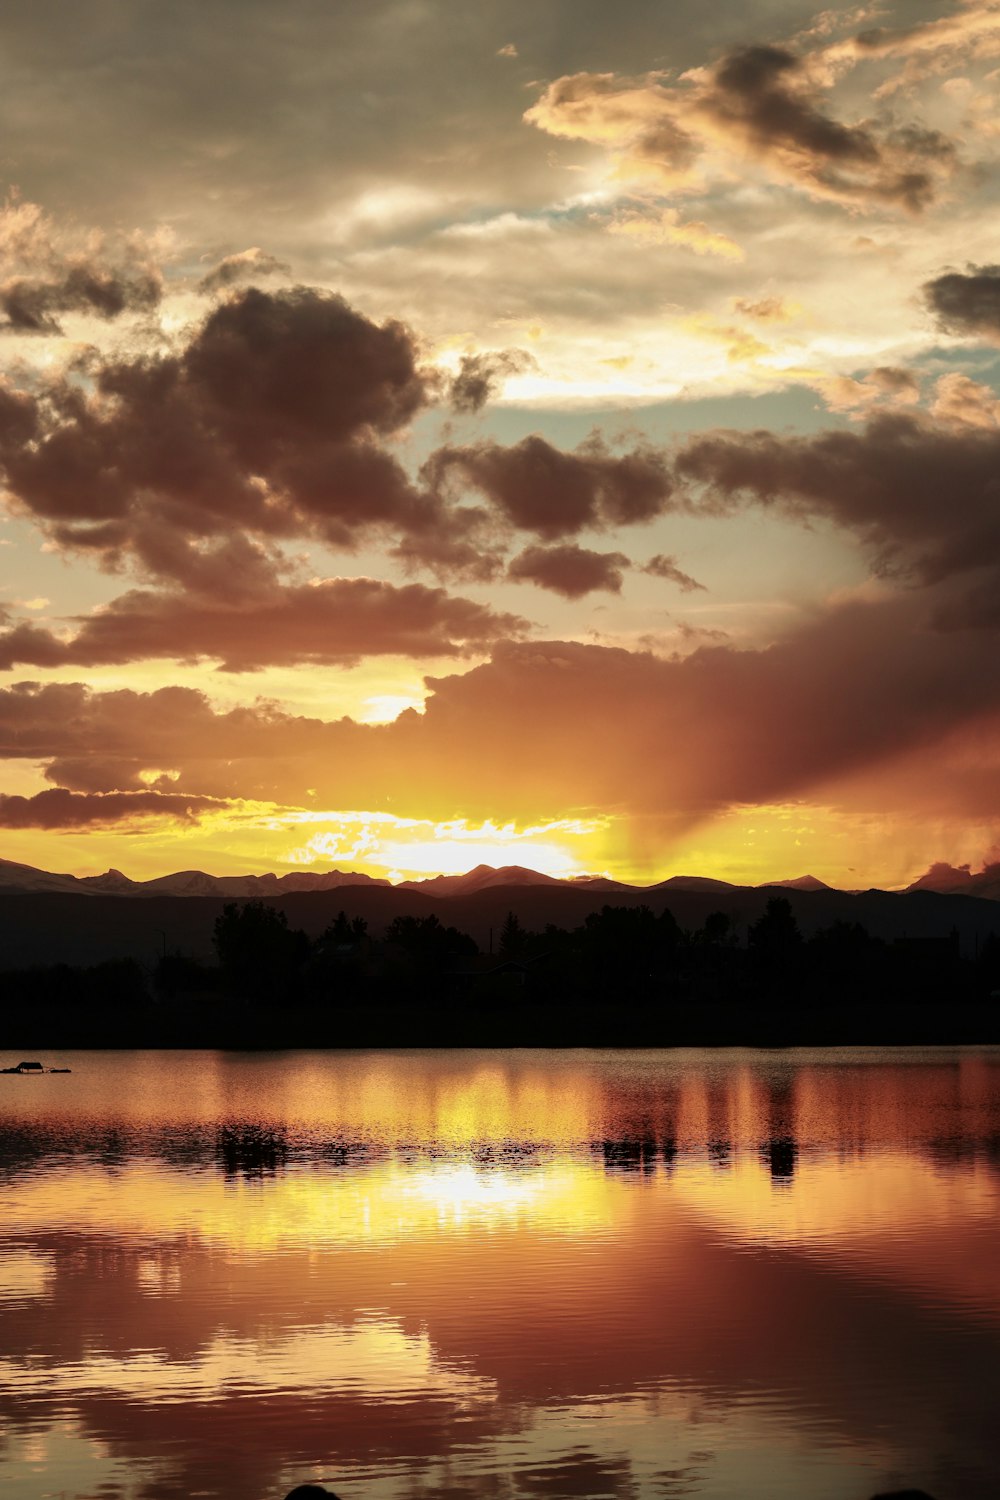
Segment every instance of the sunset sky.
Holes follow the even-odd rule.
[[[752,883],[810,872],[837,886],[904,885],[937,860],[979,867],[998,858],[1000,799],[1000,0],[815,8],[798,0],[711,0],[692,8],[648,0],[214,0],[35,0],[0,17],[0,475],[5,493],[0,545],[0,855],[74,874],[353,869],[396,879],[502,863],[651,882],[682,872]]]

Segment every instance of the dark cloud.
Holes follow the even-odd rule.
[[[276,664],[354,664],[368,656],[389,654],[410,657],[458,656],[486,649],[500,637],[523,634],[528,623],[516,616],[416,583],[399,587],[373,578],[323,580],[313,585],[292,586],[230,602],[201,601],[175,593],[134,590],[123,595],[97,613],[79,619],[77,632],[66,640],[33,623],[15,624],[0,634],[0,663],[3,667],[75,665],[93,666],[161,658],[187,660],[214,659],[227,671],[245,671]]]
[[[642,571],[650,575],[664,579],[675,584],[684,592],[704,590],[705,586],[683,571],[678,565],[675,557],[657,553],[642,567]]]
[[[623,569],[630,567],[630,560],[620,552],[601,553],[569,544],[555,547],[531,546],[512,560],[508,568],[508,577],[516,581],[529,581],[572,600],[598,590],[620,593],[623,582]]]
[[[874,415],[862,431],[828,431],[804,437],[788,437],[764,431],[712,433],[692,440],[678,450],[676,476],[700,487],[703,508],[723,513],[735,505],[751,502],[779,508],[792,515],[824,517],[855,532],[875,550],[879,568],[899,568],[927,585],[984,569],[996,570],[1000,561],[1000,501],[996,478],[1000,464],[1000,432],[996,428],[944,426],[913,413],[885,412]]]
[[[0,794],[0,827],[13,828],[64,829],[80,829],[128,824],[138,820],[161,818],[177,822],[195,823],[204,813],[223,810],[230,805],[227,801],[215,798],[149,790],[92,794],[72,792],[63,788],[52,788],[29,797]]]
[[[795,91],[803,82],[802,60],[783,48],[756,44],[733,52],[714,70],[711,103],[722,119],[741,124],[760,145],[768,147],[778,144],[807,152],[816,157],[871,165],[878,160],[878,147],[866,131],[845,126],[821,113],[804,94]]]
[[[507,349],[462,356],[459,371],[451,383],[449,397],[453,408],[460,413],[478,412],[501,387],[507,378],[535,367],[535,360],[527,351],[519,349]]]
[[[399,322],[374,323],[331,294],[300,287],[274,292],[246,288],[213,309],[176,353],[106,360],[91,355],[81,378],[58,379],[34,395],[0,387],[0,457],[13,506],[34,519],[59,548],[87,552],[108,569],[128,565],[196,594],[244,595],[277,586],[288,569],[280,545],[292,538],[315,537],[343,550],[387,543],[404,565],[431,569],[441,577],[486,581],[500,574],[512,529],[523,528],[551,541],[583,530],[647,522],[669,506],[671,486],[666,460],[650,448],[613,455],[596,436],[568,455],[536,436],[508,448],[493,442],[437,449],[414,482],[389,444],[439,391],[440,379],[420,366],[416,338]],[[525,355],[511,349],[467,358],[451,393],[462,407],[473,408],[501,373],[524,367]],[[467,503],[467,491],[478,492],[486,504]]]
[[[211,312],[178,354],[94,362],[86,372],[94,387],[92,396],[79,381],[56,382],[35,398],[20,396],[16,423],[5,422],[13,396],[0,400],[0,454],[13,502],[43,525],[60,545],[88,550],[112,564],[134,557],[153,573],[168,553],[166,576],[181,581],[201,566],[200,552],[213,538],[227,540],[240,530],[273,539],[316,532],[342,545],[356,544],[360,532],[379,526],[421,529],[440,519],[440,507],[415,493],[400,465],[378,442],[401,429],[429,399],[428,385],[418,368],[414,337],[392,320],[377,326],[335,296],[299,287],[277,294],[245,289]]]
[[[948,272],[925,283],[923,290],[928,303],[942,328],[952,333],[969,334],[1000,343],[1000,265],[969,266],[967,273]]]
[[[912,126],[892,127],[881,132],[872,124],[846,125],[821,110],[806,60],[781,47],[756,45],[734,50],[714,68],[697,106],[718,128],[741,138],[762,157],[790,170],[808,186],[841,198],[897,203],[914,212],[927,207],[937,192],[937,172],[950,169],[955,159],[954,145],[938,132]]]
[[[126,312],[147,311],[159,304],[162,292],[161,279],[153,272],[129,274],[82,265],[69,268],[55,280],[13,278],[0,285],[0,306],[7,319],[6,327],[13,332],[58,334],[62,331],[56,315],[67,312],[88,313],[109,321]]]
[[[256,246],[224,256],[198,283],[198,290],[205,293],[225,291],[241,283],[254,281],[261,277],[282,274],[290,274],[290,266],[259,247]]]
[[[503,573],[507,538],[486,511],[475,507],[456,506],[449,509],[447,526],[429,526],[416,530],[393,547],[390,554],[409,571],[418,568],[427,569],[441,578],[480,583],[492,582]]]
[[[165,768],[194,794],[301,804],[309,787],[311,807],[387,807],[400,815],[542,818],[613,808],[632,818],[658,818],[665,830],[687,828],[734,805],[791,800],[818,786],[828,789],[914,753],[933,761],[935,746],[1000,712],[994,641],[986,632],[929,630],[921,598],[910,593],[879,603],[855,602],[819,613],[764,650],[705,645],[681,659],[570,642],[500,643],[487,663],[460,674],[432,679],[424,713],[409,711],[387,726],[298,718],[266,703],[220,713],[199,693],[174,688],[150,694],[90,692],[79,685],[28,685],[0,692],[0,752],[44,763],[58,784],[87,791],[142,787],[140,773]],[[907,794],[912,807],[943,792],[925,776],[926,787]],[[601,755],[580,754],[588,745],[601,745]]]
[[[423,476],[431,490],[447,492],[450,486],[465,485],[483,494],[511,525],[553,542],[576,534],[584,529],[644,523],[669,510],[674,487],[665,457],[649,447],[617,456],[595,436],[570,453],[563,452],[538,435],[530,435],[509,448],[488,440],[462,447],[444,446],[424,466]]]
[[[207,406],[222,435],[230,439],[239,455],[265,461],[289,442],[318,437],[343,441],[363,431],[392,432],[407,423],[427,400],[426,386],[416,367],[414,335],[393,319],[379,326],[351,308],[341,297],[301,287],[270,294],[249,288],[213,310],[185,351],[178,375]],[[130,371],[122,371],[122,391],[110,379],[110,389],[117,395],[128,394]]]
[[[60,334],[59,314],[75,312],[112,320],[127,312],[147,312],[158,305],[163,291],[162,277],[150,245],[141,235],[85,231],[75,224],[58,227],[36,203],[23,201],[17,191],[10,191],[0,208],[0,310],[6,318],[0,328],[17,333]]]
[[[618,175],[641,183],[652,179],[661,188],[706,186],[699,176],[705,151],[721,146],[735,156],[753,155],[777,177],[793,183],[811,194],[857,206],[897,205],[916,213],[936,198],[941,180],[954,172],[958,158],[952,141],[939,132],[914,124],[897,124],[890,116],[847,125],[823,108],[823,92],[831,86],[828,63],[821,56],[799,55],[783,46],[752,44],[730,49],[714,67],[694,69],[672,84],[661,71],[638,77],[589,72],[566,75],[549,84],[524,119],[553,135],[605,147],[618,157]]]

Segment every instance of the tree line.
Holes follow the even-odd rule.
[[[510,911],[497,934],[496,952],[483,953],[472,937],[432,916],[398,916],[377,936],[364,920],[341,911],[316,939],[290,926],[282,908],[257,900],[226,904],[213,926],[214,964],[178,952],[164,953],[148,968],[129,958],[86,967],[58,965],[4,973],[0,979],[4,996],[15,1003],[92,1004],[110,1008],[196,999],[255,1006],[348,1004],[362,1000],[405,1001],[431,997],[469,1004],[606,1002],[647,1005],[674,1000],[797,1002],[878,1001],[935,998],[987,998],[1000,990],[1000,940],[991,933],[973,959],[961,957],[957,935],[886,942],[858,923],[840,921],[804,937],[788,900],[776,895],[745,932],[725,911],[715,911],[695,930],[682,929],[668,908],[657,914],[645,906],[604,906],[575,928],[529,929]]]

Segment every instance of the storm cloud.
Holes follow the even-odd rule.
[[[200,693],[176,688],[149,694],[89,691],[81,686],[29,685],[0,692],[0,745],[5,756],[47,763],[49,776],[65,787],[93,792],[141,788],[150,767],[169,767],[178,784],[201,796],[274,800],[299,806],[310,787],[312,806],[391,807],[396,813],[438,817],[549,818],[605,809],[626,817],[657,817],[679,832],[733,807],[801,797],[820,785],[834,799],[837,786],[901,757],[929,754],[957,732],[999,721],[1000,707],[992,638],[980,631],[952,633],[930,630],[915,596],[880,603],[848,603],[807,621],[767,649],[703,646],[683,659],[565,641],[500,643],[488,662],[461,674],[429,679],[431,693],[421,714],[409,710],[387,726],[302,718],[269,704],[219,712]],[[600,756],[580,753],[600,744]],[[960,774],[952,793],[963,794]]]

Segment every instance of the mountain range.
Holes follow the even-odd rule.
[[[957,932],[965,955],[973,956],[992,931],[1000,935],[1000,883],[945,866],[936,867],[906,892],[840,892],[809,875],[758,887],[734,885],[704,877],[679,875],[642,888],[600,876],[560,879],[519,867],[479,867],[466,873],[397,884],[348,871],[297,871],[284,875],[214,877],[199,871],[184,871],[149,881],[134,881],[114,870],[93,878],[56,874],[0,860],[0,969],[62,963],[89,964],[129,956],[147,965],[169,951],[212,961],[214,924],[227,900],[264,899],[282,909],[290,925],[315,939],[342,910],[352,919],[361,918],[377,938],[397,916],[432,916],[472,936],[483,952],[491,952],[509,912],[531,931],[544,931],[549,924],[571,931],[604,905],[646,905],[656,914],[668,908],[682,929],[696,931],[713,911],[725,911],[742,940],[774,894],[785,894],[804,937],[836,922],[858,923],[885,942]],[[944,892],[930,887],[930,879],[945,885]]]
[[[834,889],[812,874],[744,886],[709,877],[679,874],[649,885],[630,884],[604,876],[585,875],[559,878],[516,865],[497,867],[481,864],[465,873],[396,882],[362,873],[338,870],[217,876],[196,870],[185,870],[147,880],[134,880],[114,868],[96,876],[77,876],[46,871],[0,858],[0,892],[55,892],[87,895],[258,898],[296,893],[329,891],[341,887],[390,887],[436,897],[467,895],[496,887],[546,887],[615,894],[673,891],[696,892],[762,890],[774,887],[802,891],[829,891]],[[936,863],[905,890],[969,895],[1000,901],[1000,864],[988,865],[982,872],[972,875],[970,867]]]
[[[147,880],[134,880],[114,868],[96,876],[77,876],[46,871],[0,858],[0,892],[57,892],[87,895],[262,898],[300,892],[327,891],[343,886],[393,886],[388,879],[339,870],[217,876],[196,870],[185,870]],[[463,874],[443,875],[395,883],[396,889],[417,891],[435,897],[465,895],[495,887],[556,887],[606,893],[640,893],[646,891],[720,891],[747,889],[725,881],[705,877],[677,875],[648,886],[633,885],[604,876],[555,877],[517,865],[498,867],[482,864]],[[798,890],[827,890],[831,888],[812,875],[765,883]]]

